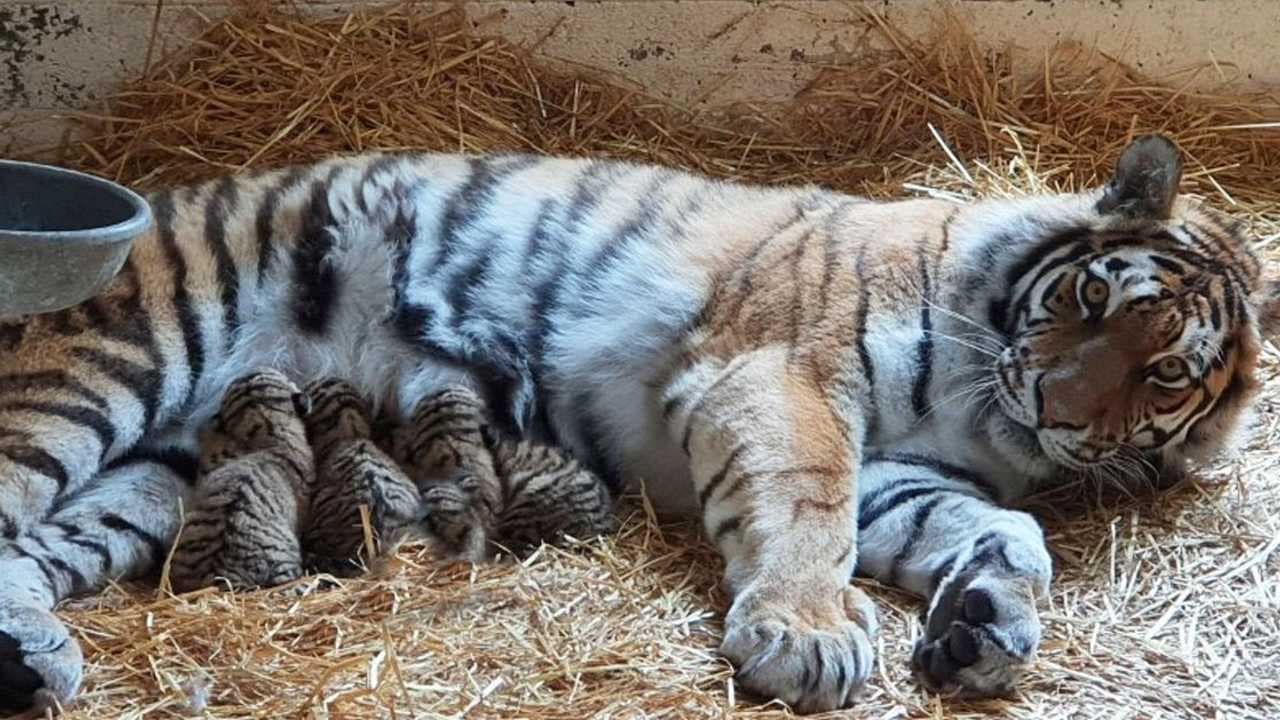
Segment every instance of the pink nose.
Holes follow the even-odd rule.
[[[1063,357],[1058,367],[1048,371],[1040,383],[1042,407],[1041,420],[1047,427],[1063,427],[1081,430],[1105,422],[1109,412],[1119,403],[1123,403],[1128,363],[1119,350],[1101,338],[1082,343],[1071,356]],[[1090,368],[1087,373],[1079,368]]]

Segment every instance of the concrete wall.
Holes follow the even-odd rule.
[[[537,46],[540,54],[621,74],[659,95],[687,105],[750,98],[788,97],[820,66],[865,50],[873,40],[855,2],[828,0],[474,0],[465,4],[473,19],[486,19],[484,30]],[[153,33],[155,55],[185,46],[203,18],[227,12],[227,0],[68,0],[28,2],[0,1],[0,149],[56,140],[64,128],[50,113],[91,108],[122,79],[142,72]],[[1207,83],[1227,78],[1249,84],[1280,85],[1280,44],[1273,41],[1280,28],[1280,0],[954,0],[956,6],[982,41],[1001,48],[1011,42],[1031,54],[1067,37],[1088,43],[1157,77],[1204,65],[1196,82]],[[924,32],[938,3],[927,0],[880,0],[866,3],[909,32]],[[303,3],[310,12],[342,12],[364,1]]]

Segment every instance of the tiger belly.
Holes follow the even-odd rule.
[[[265,283],[251,310],[226,361],[213,371],[215,378],[209,383],[211,390],[192,411],[184,424],[190,427],[201,427],[217,410],[223,389],[234,379],[259,367],[275,367],[300,384],[328,376],[346,379],[381,408],[395,413],[399,398],[468,378],[465,370],[431,358],[400,341],[386,321],[393,299],[391,280],[393,249],[377,241],[372,227],[354,221],[348,225],[331,257],[336,271],[343,280],[342,292],[333,300],[325,333],[300,332],[291,301],[292,285],[285,281]],[[278,274],[288,277],[287,268]]]
[[[670,364],[702,300],[698,281],[664,267],[671,263],[666,247],[636,242],[628,254],[600,269],[594,262],[618,242],[618,212],[627,213],[636,198],[597,198],[599,218],[587,214],[577,235],[542,253],[525,245],[535,241],[548,201],[539,196],[572,196],[569,181],[577,175],[558,163],[544,173],[553,179],[515,183],[492,201],[494,216],[471,217],[468,232],[458,231],[454,247],[434,230],[452,210],[440,200],[468,177],[436,178],[446,192],[418,194],[386,190],[395,211],[352,212],[333,221],[326,261],[340,281],[325,299],[323,332],[307,331],[298,321],[298,266],[295,257],[282,258],[269,279],[260,285],[226,361],[208,371],[210,391],[184,423],[197,427],[216,411],[221,386],[254,367],[276,366],[301,384],[320,377],[346,378],[374,403],[374,410],[404,420],[417,401],[452,385],[465,385],[518,416],[521,401],[533,405],[533,417],[514,417],[523,433],[565,446],[588,465],[610,478],[615,490],[626,479],[639,478],[662,505],[692,500],[685,457],[668,436],[653,386]],[[389,215],[400,217],[415,230],[396,240]],[[337,189],[329,191],[332,207],[349,206]]]

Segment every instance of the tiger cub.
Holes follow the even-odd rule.
[[[606,534],[616,529],[610,494],[601,479],[559,448],[505,436],[493,428],[485,403],[472,390],[453,385],[416,403],[409,423],[391,432],[392,452],[418,483],[425,505],[424,522],[434,536],[460,557],[476,560],[486,556],[494,546],[519,554],[527,553],[542,542],[558,542],[566,535],[580,539]]]
[[[303,419],[303,397],[297,386],[276,370],[259,370],[231,383],[213,420],[200,434],[201,459],[195,497],[179,534],[170,569],[170,580],[174,591],[186,592],[224,580],[234,589],[275,586],[296,579],[304,573],[299,534],[306,516],[314,482],[313,458]]]
[[[484,435],[493,459],[495,474],[501,488],[502,508],[497,520],[496,540],[498,545],[518,554],[526,554],[542,542],[558,542],[565,536],[581,540],[613,533],[617,528],[610,493],[599,477],[582,466],[564,451],[554,446],[502,436],[487,427]]]
[[[373,440],[373,424],[369,404],[352,385],[340,379],[326,378],[309,383],[303,391],[307,406],[305,422],[315,461],[316,484],[311,503],[311,518],[303,533],[302,542],[308,568],[338,576],[352,576],[361,570],[356,560],[365,538],[360,507],[367,508],[371,527],[381,549],[385,550],[417,533],[422,521],[422,501],[417,488],[394,461]]]

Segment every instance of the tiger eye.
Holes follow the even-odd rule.
[[[1085,284],[1083,290],[1083,296],[1086,302],[1091,305],[1100,305],[1106,302],[1109,296],[1109,285],[1104,281],[1097,279],[1090,279]]]
[[[1155,369],[1155,374],[1158,379],[1167,382],[1175,382],[1182,379],[1187,373],[1186,363],[1182,359],[1172,356],[1168,356],[1157,362]]]

